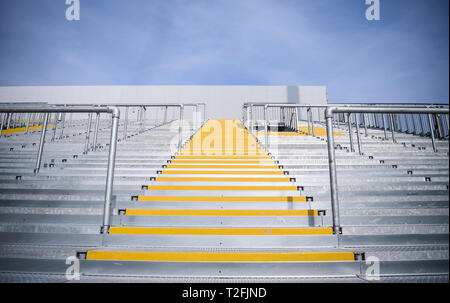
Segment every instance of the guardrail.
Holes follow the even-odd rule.
[[[164,108],[164,115],[163,124],[167,123],[168,117],[168,108],[172,107],[179,108],[179,132],[178,147],[178,151],[181,151],[182,145],[182,140],[184,117],[184,113],[185,107],[195,107],[197,113],[199,111],[199,107],[203,105],[203,110],[205,114],[206,108],[206,103],[191,103],[173,104],[163,103],[159,104],[155,103],[130,103],[128,104],[112,104],[112,105],[125,108],[124,126],[123,133],[123,140],[127,140],[127,131],[129,120],[129,108],[134,107],[138,107],[137,120],[140,124],[140,128],[139,132],[142,133],[144,112],[148,108]]]
[[[344,117],[339,114],[346,114],[351,150],[354,151],[353,144],[352,127],[353,123],[356,127],[358,147],[359,154],[362,154],[362,149],[360,127],[362,121],[367,133],[367,128],[373,127],[378,128],[383,127],[385,134],[385,138],[387,138],[387,129],[391,131],[393,141],[396,142],[394,133],[403,130],[399,127],[395,128],[395,116],[399,122],[402,118],[407,119],[407,115],[417,119],[412,119],[415,132],[421,131],[421,135],[430,135],[434,153],[437,152],[435,133],[437,133],[441,139],[448,137],[449,131],[449,109],[443,108],[443,105],[402,104],[398,106],[394,105],[366,105],[354,106],[350,105],[338,106],[318,106],[290,104],[244,104],[243,108],[247,114],[247,125],[252,125],[252,120],[251,111],[255,106],[264,108],[263,114],[265,134],[265,149],[269,153],[269,138],[268,133],[269,131],[268,108],[290,108],[301,109],[306,108],[309,135],[310,133],[309,128],[311,123],[314,131],[314,119],[312,119],[311,114],[313,108],[324,109],[324,113],[327,135],[327,142],[329,165],[331,206],[332,212],[333,230],[334,234],[342,234],[342,229],[340,223],[338,190],[337,183],[337,177],[333,129],[335,125],[339,127],[341,122],[340,118]],[[359,121],[360,116],[365,118],[367,114],[372,114],[374,125],[365,120]],[[423,115],[427,116],[428,126],[424,125]],[[386,123],[385,115],[389,115],[389,120],[390,126]],[[377,118],[383,122],[375,124]],[[420,129],[417,121],[420,120]],[[356,120],[352,123],[352,117]],[[313,130],[312,135],[315,136]]]
[[[112,200],[115,162],[117,147],[117,140],[120,115],[120,111],[118,107],[111,106],[107,107],[64,107],[50,106],[45,106],[38,107],[26,106],[0,106],[0,113],[37,113],[44,114],[42,130],[40,138],[34,171],[37,175],[40,169],[48,123],[50,113],[110,113],[112,116],[112,123],[110,139],[110,144],[107,169],[103,218],[103,223],[101,227],[101,233],[108,233],[110,225]]]
[[[15,114],[20,122],[24,122],[26,126],[25,134],[28,134],[29,126],[34,126],[35,122],[42,126],[42,130],[36,158],[36,162],[33,170],[35,174],[39,173],[41,165],[47,131],[51,114],[55,114],[51,141],[55,140],[58,122],[62,122],[62,130],[59,138],[63,136],[65,117],[65,113],[76,114],[88,113],[88,122],[87,126],[86,139],[83,150],[83,154],[87,154],[90,149],[94,151],[97,149],[97,140],[99,129],[101,113],[110,113],[112,117],[112,122],[107,170],[107,175],[105,189],[105,200],[104,205],[103,220],[100,232],[104,234],[108,233],[110,226],[114,175],[119,129],[120,111],[119,107],[124,107],[126,110],[124,126],[124,139],[126,139],[128,122],[128,112],[130,107],[137,107],[139,110],[137,114],[137,120],[141,125],[140,132],[142,131],[143,113],[147,107],[161,107],[165,109],[164,120],[163,124],[167,123],[167,109],[171,107],[176,107],[180,109],[179,114],[179,131],[178,150],[180,151],[182,147],[182,137],[184,113],[184,107],[195,107],[196,112],[199,113],[199,107],[202,106],[205,113],[206,103],[171,104],[167,103],[161,104],[117,104],[99,105],[89,104],[85,105],[81,104],[58,104],[52,105],[45,103],[28,104],[14,103],[0,104],[0,114],[2,117],[0,127],[0,137],[2,128],[10,129],[10,126],[17,126],[10,122]],[[89,148],[92,119],[92,113],[96,114],[93,145]]]
[[[357,113],[362,114],[366,113],[389,114],[427,114],[429,125],[431,129],[431,137],[434,151],[436,152],[435,139],[433,133],[433,126],[431,118],[432,114],[446,115],[448,120],[449,109],[422,108],[376,107],[328,107],[325,112],[327,135],[327,143],[329,164],[330,186],[332,209],[333,231],[336,235],[342,233],[342,229],[340,225],[339,204],[337,180],[337,176],[334,141],[333,128],[333,115],[336,113],[347,113],[349,116]],[[360,147],[360,141],[359,128],[357,128],[358,144]]]

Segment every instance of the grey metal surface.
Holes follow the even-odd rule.
[[[48,142],[42,160],[43,166],[38,176],[32,173],[41,132],[30,130],[28,134],[7,135],[0,138],[0,231],[0,260],[16,260],[3,267],[13,271],[0,273],[0,281],[40,281],[58,281],[65,271],[65,258],[80,251],[103,249],[166,251],[248,251],[295,252],[313,250],[334,251],[339,244],[347,251],[364,252],[366,256],[377,256],[381,262],[383,275],[379,281],[436,282],[448,281],[448,237],[448,142],[436,137],[437,154],[429,139],[411,134],[395,132],[396,143],[384,140],[384,129],[373,129],[374,120],[367,124],[368,137],[361,137],[363,154],[350,152],[348,135],[335,137],[340,207],[340,222],[344,235],[322,236],[275,236],[101,235],[104,194],[101,188],[105,183],[111,120],[101,118],[99,123],[98,150],[84,154],[87,119],[66,121],[63,138]],[[332,226],[327,141],[315,131],[316,136],[270,137],[270,152],[288,174],[270,177],[296,178],[294,182],[181,182],[153,181],[157,174],[177,150],[180,124],[173,120],[163,124],[133,119],[125,125],[121,120],[118,137],[111,219],[111,226],[175,227],[293,227]],[[328,282],[332,281],[373,282],[365,277],[361,263],[351,262],[335,267],[327,263],[315,272],[306,270],[309,265],[292,263],[270,265],[263,270],[254,264],[224,264],[185,264],[184,269],[192,268],[192,275],[174,262],[154,262],[145,266],[138,266],[146,262],[121,262],[121,267],[112,261],[81,261],[90,273],[79,281],[220,281],[305,281]],[[315,217],[267,216],[260,217],[221,216],[118,216],[117,212],[124,209],[307,209],[326,210],[326,215]],[[204,196],[306,196],[314,198],[312,202],[137,202],[130,198],[137,195]],[[301,191],[229,191],[144,191],[141,185],[230,185],[263,186],[293,185],[302,187]],[[169,177],[262,177],[258,175],[198,175],[182,174]],[[197,128],[193,126],[183,137],[184,143]],[[346,134],[346,126],[338,123],[336,131]],[[324,129],[323,121],[311,120],[316,127]],[[346,271],[353,270],[354,263],[358,263],[358,270],[347,277]],[[257,135],[262,145],[266,135]],[[297,127],[304,122],[295,122],[290,125]],[[222,275],[215,271],[226,268]],[[159,271],[162,276],[155,275],[153,270]],[[46,264],[34,265],[34,261]],[[322,275],[317,278],[307,276]]]

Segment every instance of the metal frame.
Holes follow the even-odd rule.
[[[393,142],[395,142],[394,114],[427,114],[430,130],[430,134],[434,151],[437,152],[434,133],[434,125],[432,119],[432,115],[444,114],[447,122],[448,118],[449,109],[444,109],[442,105],[409,105],[400,104],[399,106],[393,105],[388,105],[384,106],[378,105],[373,105],[351,106],[353,105],[334,106],[286,104],[249,104],[245,103],[244,108],[251,109],[255,106],[264,106],[265,134],[265,148],[268,153],[269,149],[268,122],[268,115],[267,110],[272,107],[287,108],[308,108],[307,115],[309,125],[309,113],[313,107],[325,108],[325,117],[327,136],[329,166],[330,182],[331,206],[332,210],[333,232],[337,235],[343,234],[340,222],[336,164],[334,145],[333,123],[335,114],[347,114],[347,119],[351,150],[354,151],[353,146],[352,127],[351,116],[358,114],[373,114],[373,126],[377,127],[376,117],[375,114],[389,114]],[[355,122],[357,129],[358,151],[362,155],[361,137],[359,133],[359,122],[357,118]],[[368,124],[364,118],[364,124],[365,128],[372,123],[369,116]]]
[[[327,136],[327,141],[329,165],[330,183],[331,201],[333,221],[333,232],[336,234],[342,234],[342,229],[340,223],[338,190],[337,181],[337,175],[335,151],[333,129],[333,115],[336,113],[346,113],[350,116],[352,114],[361,113],[365,114],[367,113],[390,114],[391,118],[391,126],[393,123],[392,114],[427,114],[431,130],[431,137],[434,151],[437,152],[435,141],[432,122],[431,121],[431,114],[442,114],[449,115],[449,109],[423,108],[385,107],[328,107],[325,112]],[[360,136],[358,136],[358,144],[360,147]],[[349,121],[349,131],[351,134],[351,127]],[[393,126],[391,131],[394,132]]]
[[[110,113],[112,116],[112,125],[110,139],[110,146],[108,159],[107,174],[105,189],[105,194],[103,220],[101,228],[101,233],[109,233],[112,207],[112,200],[115,162],[117,147],[117,141],[120,112],[119,108],[114,106],[102,107],[60,107],[47,105],[42,107],[14,106],[0,106],[0,113],[44,113],[44,118],[43,125],[34,172],[39,173],[42,160],[43,151],[47,129],[49,114],[54,113]]]

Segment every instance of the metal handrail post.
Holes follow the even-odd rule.
[[[165,125],[166,122],[167,124],[167,115],[168,107],[167,106],[163,107],[165,108],[164,111],[164,121],[163,119]]]
[[[269,125],[267,113],[268,107],[266,106],[264,106],[264,112],[265,130],[265,146],[266,152],[268,152],[269,144],[269,133],[268,135],[269,129]]]
[[[350,151],[353,152],[354,152],[353,141],[352,130],[352,126],[350,113],[347,114],[348,124],[349,139],[350,143]]]
[[[437,126],[438,133],[439,137],[439,139],[442,139],[444,137],[443,134],[442,122],[441,115],[436,114],[435,116],[434,114]]]
[[[314,138],[315,136],[315,128],[313,114],[311,108],[309,112],[311,119],[312,135]]]
[[[340,225],[339,202],[338,191],[337,177],[336,160],[334,144],[334,140],[332,120],[332,113],[327,110],[325,112],[327,135],[328,155],[330,182],[331,203],[332,215],[333,232],[335,235],[339,235],[342,233],[342,229]],[[339,247],[339,240],[338,245]]]
[[[430,129],[430,133],[432,142],[433,150],[435,152],[437,152],[437,150],[435,142],[434,128],[432,122],[432,118],[431,114],[428,114],[428,120]]]
[[[127,139],[127,135],[128,119],[129,108],[127,105],[125,112],[124,130],[123,136],[123,140],[126,141]]]
[[[26,120],[26,130],[25,134],[28,134],[29,130],[30,118],[30,113],[27,113],[26,118],[27,122]]]
[[[362,151],[360,135],[360,131],[358,115],[356,114],[354,114],[355,118],[356,125],[357,137],[358,151],[360,155],[363,155]]]
[[[311,136],[310,125],[310,116],[309,114],[310,108],[308,108],[306,114],[307,118],[308,130],[308,136]]]
[[[386,123],[385,114],[382,114],[382,119],[384,131],[385,140],[387,140],[387,127]]]
[[[55,115],[55,119],[54,126],[52,134],[52,138],[51,140],[52,142],[55,141],[56,137],[57,128],[58,124],[58,120],[59,121],[61,117],[61,113],[57,114],[56,112]]]
[[[62,119],[61,132],[59,138],[59,139],[63,139],[64,134],[65,122],[66,113],[63,113],[62,115]]]
[[[253,123],[254,120],[253,113],[253,105],[250,105],[250,121],[251,119],[250,126],[250,130],[253,134],[254,121]]]
[[[395,135],[394,122],[393,114],[389,114],[390,124],[391,128],[391,132],[393,143],[396,143]]]
[[[366,114],[364,113],[361,115],[363,116],[363,120],[365,132],[365,137],[368,137],[368,132],[366,118]]]
[[[101,228],[100,232],[104,234],[109,233],[112,205],[113,187],[115,164],[116,155],[117,147],[117,143],[119,123],[120,115],[120,111],[118,107],[111,107],[110,110],[112,110],[112,125],[110,139],[110,144],[108,160],[108,165],[106,182],[105,193],[105,199],[103,217],[103,224]]]
[[[97,142],[99,129],[100,119],[100,114],[98,111],[96,114],[96,120],[95,124],[94,137],[93,146],[91,148],[92,151],[96,151],[97,149]]]
[[[83,154],[87,154],[88,153],[90,137],[91,127],[92,117],[92,113],[89,113],[88,123],[87,127],[86,138],[84,150]]]
[[[182,137],[183,125],[182,127],[183,122],[184,110],[184,105],[182,104],[180,104],[180,113],[179,130],[179,137],[178,148],[178,152],[181,152],[182,144]]]
[[[10,128],[12,116],[12,113],[8,113],[7,120],[7,125],[6,129],[9,130]]]
[[[34,172],[35,174],[39,173],[42,160],[43,150],[45,142],[45,138],[46,134],[48,121],[49,115],[49,113],[45,113],[44,116],[44,122],[41,134],[40,143],[39,142],[38,152],[35,165]]]

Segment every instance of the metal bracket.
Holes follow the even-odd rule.
[[[138,201],[138,196],[131,196],[131,201]]]
[[[340,227],[339,226],[337,235],[341,235],[343,234],[342,227]],[[336,233],[333,229],[333,234],[335,234],[336,236]]]
[[[309,202],[313,202],[314,200],[314,198],[312,197],[306,197],[306,201]]]
[[[408,175],[412,175],[413,173],[413,171],[412,170],[408,170],[407,173]]]
[[[355,261],[364,261],[366,260],[365,255],[365,253],[363,252],[354,252]]]
[[[82,252],[77,252],[76,254],[76,258],[80,260],[85,260],[87,256],[87,251],[80,251]]]
[[[141,188],[141,190],[148,190],[148,185],[142,185]]]
[[[22,180],[22,176],[16,176],[15,179],[18,180]]]
[[[425,177],[425,181],[427,182],[431,182],[431,177]]]
[[[126,215],[126,209],[119,209],[118,211],[118,215]]]
[[[296,178],[290,178],[290,182],[296,182]]]

